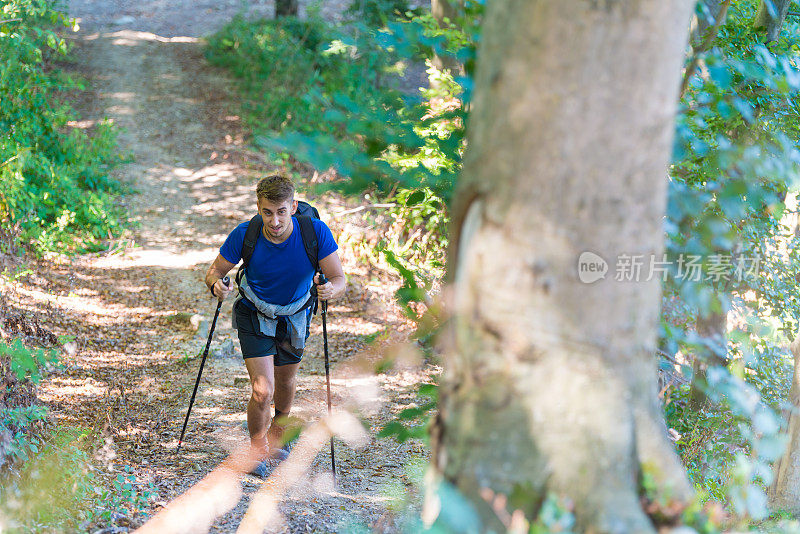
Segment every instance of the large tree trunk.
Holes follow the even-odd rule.
[[[439,417],[433,429],[434,464],[438,472],[470,499],[488,526],[498,518],[484,498],[491,493],[524,497],[523,511],[531,518],[547,491],[571,497],[580,528],[598,532],[647,532],[655,529],[641,506],[638,481],[643,466],[675,500],[690,499],[692,489],[668,438],[656,392],[655,346],[660,297],[659,276],[647,281],[646,267],[639,282],[615,282],[614,263],[619,255],[662,254],[667,168],[681,67],[691,12],[690,0],[594,0],[576,1],[512,0],[488,3],[478,57],[474,108],[470,120],[467,152],[454,207],[449,269],[453,292],[454,325],[443,348],[446,354]],[[597,253],[612,265],[606,278],[587,285],[578,279],[578,258],[585,250]]]
[[[276,18],[288,16],[298,16],[298,0],[276,0],[275,4],[276,12]]]
[[[754,22],[754,28],[766,30],[766,37],[765,42],[769,43],[778,39],[782,25],[787,15],[791,1],[789,0],[761,0]],[[770,2],[772,9],[767,6],[767,2]]]
[[[768,493],[770,509],[788,511],[796,517],[800,516],[800,335],[791,343],[791,350],[794,357],[794,375],[789,397],[792,409],[786,415],[787,420],[789,443],[784,454],[774,467],[774,479]]]

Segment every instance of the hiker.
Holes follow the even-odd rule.
[[[293,404],[296,386],[296,376],[309,332],[309,324],[317,299],[324,301],[341,297],[345,291],[345,278],[337,251],[338,247],[329,228],[319,219],[315,209],[302,202],[304,210],[313,210],[312,217],[295,217],[299,202],[294,199],[295,187],[290,179],[278,175],[261,178],[256,188],[258,216],[237,226],[228,236],[206,274],[205,283],[215,297],[223,299],[233,290],[220,280],[242,259],[244,263],[237,278],[240,293],[233,305],[233,325],[237,330],[252,389],[247,409],[247,423],[253,453],[258,455],[260,462],[253,473],[265,477],[268,462],[282,461],[288,454],[282,440],[285,423]],[[318,270],[324,274],[328,282],[319,286]],[[275,416],[271,416],[271,404],[274,400]]]

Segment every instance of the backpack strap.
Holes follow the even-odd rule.
[[[255,249],[256,244],[258,237],[262,230],[263,224],[262,218],[260,214],[253,216],[248,225],[244,238],[241,254],[242,259],[245,267],[247,267]]]
[[[307,256],[314,270],[315,274],[319,271],[318,250],[318,246],[317,237],[311,218],[303,216],[296,217],[300,227],[302,239]]]
[[[243,265],[237,272],[235,279],[238,287],[240,284],[240,280],[246,269],[254,252],[257,240],[259,235],[262,231],[263,223],[261,215],[257,214],[251,218],[244,237],[241,254]]]
[[[295,217],[303,216],[317,219],[321,219],[318,210],[313,206],[304,201],[298,201],[298,207],[296,212]]]
[[[314,274],[319,273],[318,247],[317,236],[311,218],[307,216],[295,216],[300,226],[301,236],[307,256],[314,270]],[[317,314],[317,291],[316,284],[312,284],[311,290],[312,308],[312,314]]]

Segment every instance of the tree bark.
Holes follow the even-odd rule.
[[[769,506],[771,510],[780,510],[788,512],[796,517],[800,516],[800,335],[791,343],[791,349],[794,359],[794,369],[792,385],[790,390],[789,399],[792,408],[787,415],[787,432],[789,439],[786,451],[774,466],[774,479],[768,492]]]
[[[523,513],[532,518],[547,491],[570,497],[580,530],[596,532],[654,532],[654,525],[642,509],[638,481],[644,464],[665,494],[680,501],[691,499],[692,489],[668,438],[657,396],[655,354],[660,297],[659,278],[623,283],[614,279],[614,260],[624,254],[661,257],[668,163],[681,67],[691,12],[690,0],[587,0],[572,2],[510,0],[488,3],[479,50],[475,94],[464,166],[454,204],[448,271],[454,318],[441,346],[445,355],[439,416],[432,432],[434,466],[441,477],[456,486],[475,506],[487,529],[498,527],[499,518],[482,496],[490,494],[524,496]],[[606,278],[587,285],[578,280],[578,258],[584,250],[597,253],[612,265]]]
[[[289,16],[298,16],[298,0],[276,0],[275,4],[276,12],[276,18],[284,17]]]
[[[455,23],[463,13],[464,7],[464,0],[431,0],[431,11],[434,18],[438,23],[441,28],[445,26],[445,19],[448,19],[451,23]],[[464,75],[463,65],[451,56],[442,56],[434,53],[433,64],[440,71],[448,70],[454,75]]]
[[[777,40],[779,36],[782,25],[787,15],[790,5],[790,0],[761,0],[756,15],[753,26],[756,29],[762,29],[766,30],[766,37],[765,42],[769,43]],[[772,11],[767,4],[768,1],[773,7]]]

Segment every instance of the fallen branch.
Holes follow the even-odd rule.
[[[0,163],[0,168],[1,168],[9,164],[15,160],[19,158],[19,154],[16,155],[10,158],[4,162]]]
[[[396,206],[396,203],[389,203],[385,204],[373,204],[364,206],[360,206],[352,209],[342,211],[336,213],[337,216],[349,214],[358,212],[363,211],[367,209],[384,208],[391,208]]]

